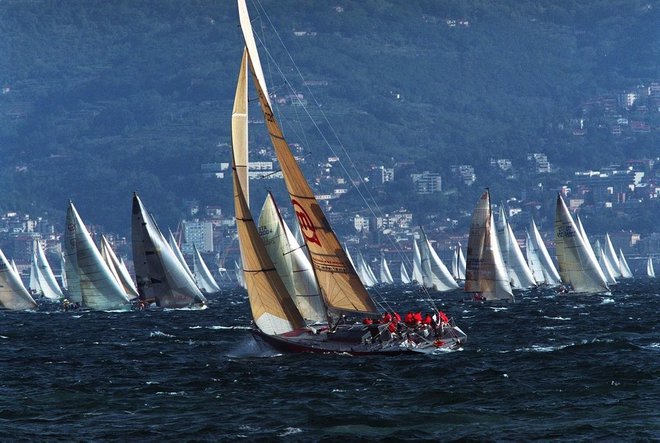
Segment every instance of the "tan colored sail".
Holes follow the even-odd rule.
[[[248,293],[253,318],[258,328],[263,332],[269,335],[275,335],[285,333],[305,326],[304,320],[296,308],[276,270],[262,242],[241,188],[235,168],[233,176],[235,211],[245,286]]]
[[[244,50],[241,66],[238,78],[232,114],[231,126],[232,142],[232,146],[236,169],[246,201],[249,208],[249,192],[248,169],[248,111],[247,66],[247,50]]]
[[[334,310],[376,314],[378,309],[355,272],[303,174],[286,141],[271,108],[268,97],[247,11],[244,2],[239,1],[239,14],[248,52],[253,78],[272,143],[276,152],[299,225],[309,252],[318,283],[327,306]]]

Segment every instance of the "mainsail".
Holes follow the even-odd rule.
[[[304,251],[283,219],[271,193],[269,192],[264,202],[258,222],[258,230],[267,251],[281,279],[295,303],[299,311],[305,319],[314,322],[322,322],[326,321],[325,307],[321,298],[312,267]]]
[[[497,229],[499,243],[512,288],[519,289],[525,289],[535,286],[534,278],[530,269],[525,261],[512,229],[505,215],[503,206],[500,206]]]
[[[623,253],[622,249],[619,249],[619,261],[620,267],[621,277],[626,279],[631,278],[633,278],[633,275]]]
[[[582,236],[577,225],[573,220],[562,197],[558,195],[556,204],[555,227],[556,251],[559,264],[559,271],[563,283],[570,284],[575,292],[597,293],[609,290],[606,280],[588,244]]]
[[[130,303],[123,289],[119,284],[108,267],[82,221],[72,202],[70,202],[68,207],[66,220],[67,230],[65,234],[65,248],[67,255],[67,262],[76,270],[71,274],[67,274],[69,278],[69,290],[71,294],[72,287],[79,291],[72,299],[80,298],[84,306],[94,310],[105,310],[126,309],[130,307]]]
[[[19,276],[12,267],[1,249],[0,251],[0,307],[12,310],[18,310],[37,309],[37,304],[23,284]]]
[[[101,254],[106,262],[113,275],[124,290],[127,298],[133,300],[138,298],[138,293],[134,283],[125,265],[116,255],[105,235],[101,235]]]
[[[239,16],[255,85],[270,137],[276,153],[293,207],[310,256],[320,290],[328,308],[338,311],[349,311],[367,314],[376,314],[378,310],[374,302],[351,265],[338,239],[327,220],[320,206],[291,151],[271,108],[269,99],[245,2],[239,2]]]
[[[530,248],[535,252],[539,262],[538,267],[535,265],[534,277],[537,283],[545,282],[545,284],[553,286],[559,285],[561,282],[561,278],[552,260],[538,229],[534,219],[532,219],[530,227],[531,231],[528,238],[527,249],[529,255],[530,251]],[[528,255],[528,263],[531,261]],[[532,265],[530,262],[530,268]]]
[[[651,278],[655,278],[655,274],[652,257],[649,256],[647,262],[646,270],[647,276]]]
[[[459,287],[454,279],[431,245],[423,229],[420,228],[420,240],[419,245],[421,260],[422,283],[424,287],[433,289],[437,291],[447,291],[455,289]]]
[[[33,243],[33,264],[31,269],[34,270],[38,288],[43,295],[45,297],[52,300],[58,300],[63,298],[63,294],[56,280],[52,270],[47,260],[42,246],[40,240],[35,240]],[[32,271],[31,273],[30,279],[32,282]]]
[[[381,256],[380,271],[380,279],[381,283],[386,284],[393,284],[394,280],[386,260],[384,256]]]
[[[141,300],[154,300],[159,307],[176,308],[189,306],[195,303],[206,301],[190,275],[183,267],[150,214],[145,209],[137,194],[134,194],[132,208],[132,235],[133,257],[138,291]]]
[[[499,246],[494,223],[494,219],[490,203],[490,195],[488,190],[483,193],[474,210],[470,230],[467,255],[465,291],[478,293],[479,297],[486,300],[513,300],[513,295]]]
[[[193,244],[193,270],[196,283],[199,288],[204,292],[208,294],[220,292],[220,288],[215,279],[208,268],[195,244]]]
[[[409,284],[411,283],[411,279],[407,271],[403,262],[401,263],[400,272],[400,278],[402,283],[405,284]]]

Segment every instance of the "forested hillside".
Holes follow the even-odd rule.
[[[613,138],[608,131],[593,130],[578,139],[570,133],[571,121],[582,116],[582,104],[589,99],[660,80],[660,4],[656,1],[617,0],[544,2],[536,1],[436,1],[338,0],[330,2],[266,0],[249,4],[259,38],[265,42],[277,66],[262,52],[272,92],[285,97],[289,86],[304,95],[316,123],[333,148],[342,151],[334,132],[359,168],[412,160],[414,167],[446,172],[451,164],[487,162],[490,157],[501,156],[522,161],[528,152],[545,152],[558,166],[596,167],[632,157],[657,156],[658,128],[635,137]],[[163,0],[88,1],[4,0],[0,4],[0,84],[4,88],[0,100],[0,210],[46,211],[62,220],[67,199],[73,199],[85,219],[120,232],[128,232],[131,192],[136,190],[164,224],[175,225],[185,200],[197,200],[202,204],[222,204],[231,212],[231,182],[202,178],[200,167],[204,162],[229,161],[230,115],[242,46],[235,2]],[[310,122],[297,123],[303,110],[283,105],[280,110],[288,133],[307,150],[307,168],[332,153],[310,130]],[[256,147],[266,143],[264,129],[252,124]],[[278,68],[289,78],[289,85],[279,78]],[[316,100],[330,123],[323,121]],[[309,82],[304,85],[296,70]]]

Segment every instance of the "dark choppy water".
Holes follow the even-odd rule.
[[[160,311],[117,313],[78,312],[0,312],[0,440],[130,440],[134,441],[187,440],[259,440],[414,439],[443,440],[461,439],[495,440],[566,439],[646,440],[660,438],[660,344],[659,321],[660,283],[638,282],[620,285],[611,296],[556,296],[549,291],[532,292],[514,304],[501,307],[461,303],[462,293],[447,295],[442,309],[454,316],[470,337],[464,349],[441,356],[353,357],[342,355],[278,355],[256,347],[248,332],[249,310],[244,294],[227,291],[203,311]],[[389,300],[398,300],[399,311],[419,304],[414,293],[384,294]]]

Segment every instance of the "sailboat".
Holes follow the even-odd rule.
[[[42,246],[40,241],[35,239],[33,243],[33,249],[30,280],[31,288],[35,294],[40,293],[46,298],[52,300],[59,300],[65,297],[58,284],[51,268],[47,260]]]
[[[441,348],[457,346],[466,336],[456,327],[449,326],[438,341],[417,339],[414,347],[394,338],[387,324],[372,325],[370,329],[364,325],[347,323],[346,315],[380,317],[376,304],[361,282],[302,172],[287,143],[272,110],[254,39],[245,1],[238,0],[240,22],[246,46],[237,85],[245,84],[248,60],[268,131],[282,170],[285,182],[323,299],[327,321],[327,329],[308,328],[281,280],[261,239],[247,203],[246,194],[237,166],[237,152],[244,148],[242,143],[233,143],[232,160],[235,210],[241,255],[249,299],[255,326],[253,333],[257,338],[279,349],[297,352],[345,352],[353,354],[395,354],[416,351],[432,353]]]
[[[361,253],[358,249],[357,256],[357,272],[360,279],[363,285],[367,287],[372,287],[379,283],[378,282],[373,271],[368,264]]]
[[[651,278],[655,278],[655,274],[652,257],[649,256],[647,261],[646,272],[647,276]]]
[[[401,283],[405,284],[409,284],[412,282],[403,262],[402,261],[400,268],[400,277]]]
[[[609,233],[606,233],[605,239],[605,243],[603,247],[603,251],[612,269],[611,270],[615,279],[621,277],[621,272],[620,270],[621,266],[618,258],[612,243]]]
[[[123,262],[116,255],[110,243],[106,237],[102,234],[101,239],[101,246],[100,250],[101,254],[113,275],[124,290],[127,298],[133,300],[137,299],[139,295],[128,270]]]
[[[460,242],[458,242],[452,258],[452,275],[457,281],[465,280],[466,261],[462,251],[462,247]]]
[[[565,285],[570,285],[573,292],[584,293],[599,293],[609,291],[606,279],[587,240],[581,234],[579,228],[573,220],[562,197],[558,195],[556,204],[555,225],[556,251],[561,279]]]
[[[69,202],[66,219],[67,230],[65,232],[64,242],[66,257],[68,284],[68,295],[71,300],[93,310],[126,310],[132,308],[124,290],[112,273],[95,244],[72,202]]]
[[[188,265],[179,246],[179,242],[175,239],[174,235],[171,230],[168,229],[168,243],[182,267],[190,276],[194,281],[195,277],[192,271]]]
[[[460,288],[452,276],[431,245],[423,229],[420,226],[420,237],[419,246],[421,261],[422,285],[427,288],[442,292]]]
[[[220,288],[203,259],[198,249],[194,243],[193,246],[193,272],[197,286],[203,292],[207,294],[211,294],[220,292]]]
[[[537,284],[545,284],[551,286],[558,286],[561,282],[561,278],[551,258],[535,222],[533,217],[530,224],[530,232],[526,231],[526,256],[528,264],[532,272],[534,278]]]
[[[596,257],[599,265],[607,281],[608,285],[612,285],[616,284],[613,267],[608,258],[601,245],[599,240],[597,239],[594,244],[593,250]]]
[[[392,285],[394,282],[394,280],[384,255],[381,256],[380,269],[380,279],[381,283],[389,285]]]
[[[0,308],[12,310],[33,310],[37,308],[37,304],[23,284],[18,274],[7,259],[2,250],[0,250]]]
[[[619,258],[618,256],[619,261],[621,277],[625,279],[633,278],[633,275],[623,253],[622,249],[619,249]]]
[[[497,222],[497,235],[504,262],[509,276],[509,280],[513,289],[527,289],[536,286],[535,279],[524,258],[521,250],[515,237],[511,226],[506,218],[503,205],[499,209],[499,216]]]
[[[501,253],[497,236],[493,214],[490,202],[490,194],[487,189],[480,198],[474,210],[470,229],[467,252],[465,292],[475,293],[475,299],[487,301],[500,300],[514,301],[514,297]]]
[[[136,192],[133,197],[132,212],[132,239],[133,257],[138,291],[140,300],[147,302],[154,301],[157,306],[165,308],[182,308],[205,303],[206,299],[196,285],[189,272],[184,268],[165,238],[151,215],[146,210]]]

